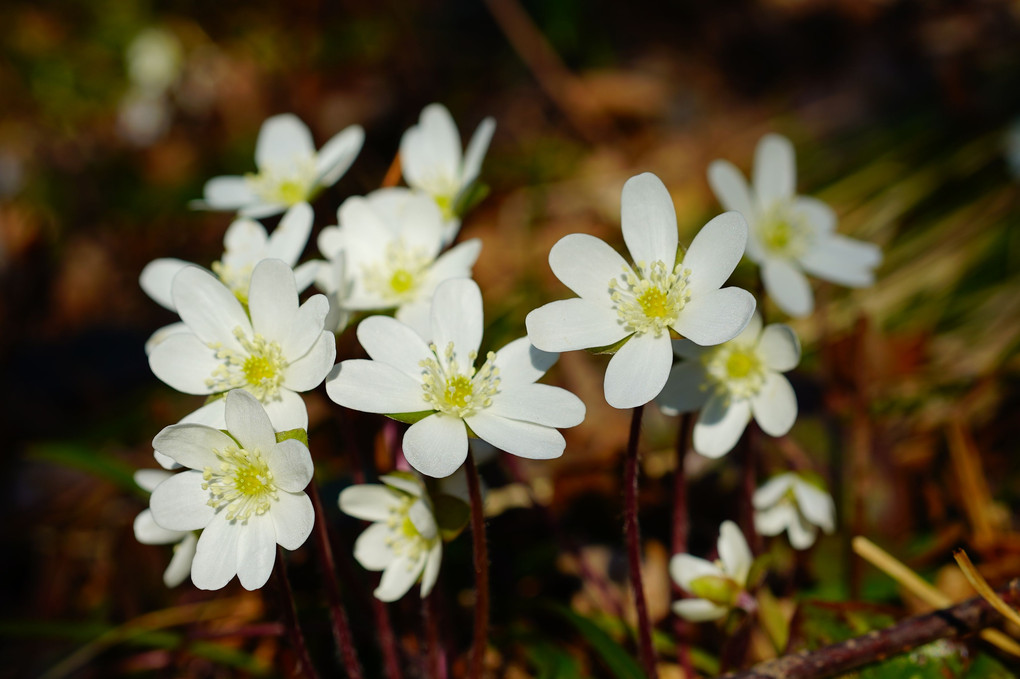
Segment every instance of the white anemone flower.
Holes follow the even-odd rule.
[[[696,597],[682,599],[673,603],[673,611],[684,619],[695,622],[715,620],[722,618],[733,608],[741,605],[747,596],[748,579],[753,561],[753,557],[746,540],[739,528],[732,521],[726,521],[721,524],[717,547],[719,558],[714,562],[686,554],[673,555],[669,565],[669,571],[673,580],[680,588]]]
[[[405,475],[387,475],[381,477],[382,484],[366,484],[349,487],[340,493],[338,504],[343,512],[360,519],[373,522],[357,539],[354,546],[354,556],[365,569],[384,572],[373,596],[383,601],[390,602],[403,597],[415,582],[421,581],[420,594],[422,598],[428,596],[437,579],[442,559],[442,541],[430,498],[422,483]]]
[[[456,211],[458,199],[476,181],[495,128],[495,122],[490,116],[480,123],[463,155],[459,131],[449,111],[441,104],[435,103],[424,107],[417,124],[405,131],[400,143],[400,157],[403,176],[409,186],[429,194],[441,209],[446,225],[444,239],[447,243],[452,241],[460,225],[460,216]]]
[[[767,134],[760,140],[755,153],[752,189],[734,164],[724,160],[715,160],[708,169],[709,182],[721,204],[728,210],[738,210],[747,220],[750,230],[746,255],[761,267],[761,274],[765,289],[783,311],[792,316],[801,317],[810,315],[814,305],[812,289],[804,272],[837,284],[857,288],[874,284],[874,270],[882,261],[881,250],[874,244],[849,238],[836,233],[837,218],[833,210],[820,200],[795,194],[796,174],[794,149],[788,138],[775,134]]]
[[[135,536],[139,543],[150,545],[173,545],[173,556],[163,575],[165,585],[171,588],[181,584],[189,575],[195,554],[198,536],[194,531],[179,531],[165,529],[155,522],[151,510],[147,508],[136,516],[133,526]],[[134,472],[134,479],[137,485],[151,493],[162,482],[174,476],[171,472],[155,469],[147,469]]]
[[[210,266],[212,270],[243,304],[247,304],[252,271],[257,264],[266,259],[280,259],[294,269],[299,292],[303,291],[314,279],[317,263],[310,262],[297,267],[297,262],[305,248],[312,229],[314,215],[311,206],[306,203],[299,203],[288,209],[270,236],[262,224],[249,218],[241,218],[232,222],[224,235],[224,252],[221,258]],[[160,305],[170,310],[175,310],[172,294],[173,279],[182,269],[195,264],[174,258],[160,258],[149,263],[142,271],[139,282],[146,294]]]
[[[800,343],[792,328],[784,324],[771,324],[764,328],[761,316],[756,313],[738,337],[716,347],[704,348],[685,340],[673,341],[673,351],[682,360],[671,369],[666,385],[656,401],[665,415],[701,410],[693,432],[693,446],[696,452],[707,457],[718,458],[732,450],[752,417],[769,436],[784,436],[795,423],[798,408],[794,390],[782,373],[793,369],[800,361]]]
[[[438,284],[447,279],[468,278],[481,250],[481,240],[474,239],[461,243],[440,255],[443,245],[443,223],[439,208],[429,196],[418,192],[399,206],[379,205],[387,201],[371,194],[366,197],[350,197],[338,209],[338,226],[325,227],[320,234],[318,241],[320,251],[331,260],[343,252],[350,288],[341,304],[349,311],[396,309],[396,318],[422,332],[428,325],[431,298]]]
[[[756,530],[759,534],[773,536],[786,531],[792,546],[799,550],[807,549],[814,543],[819,528],[828,535],[835,531],[835,504],[829,493],[794,472],[786,472],[772,478],[754,492],[752,500],[755,511],[754,517]]]
[[[214,590],[224,587],[236,574],[244,588],[252,591],[266,584],[275,563],[277,544],[292,551],[304,544],[314,524],[313,505],[304,491],[314,474],[308,447],[293,438],[277,442],[275,429],[262,405],[244,390],[234,390],[225,397],[226,432],[199,424],[178,424],[165,428],[153,439],[153,448],[188,468],[157,485],[150,499],[150,510],[157,525],[172,531],[201,531],[191,569],[192,582],[200,589]]]
[[[566,444],[557,427],[574,427],[584,419],[584,403],[565,389],[535,383],[554,363],[559,356],[534,349],[525,337],[514,341],[497,352],[489,352],[480,368],[475,366],[483,330],[482,298],[477,284],[469,279],[453,279],[440,284],[433,297],[429,342],[406,324],[386,316],[372,316],[359,323],[356,336],[372,360],[347,360],[337,365],[326,382],[327,394],[338,404],[361,411],[386,414],[414,421],[403,437],[403,452],[411,467],[430,477],[447,477],[458,469],[468,455],[468,432],[511,454],[533,459],[559,458]]]
[[[721,288],[742,257],[747,236],[745,220],[733,211],[716,217],[702,228],[685,254],[679,249],[675,210],[666,186],[653,174],[645,173],[629,179],[623,187],[621,221],[624,240],[635,263],[633,267],[605,242],[587,234],[571,234],[558,241],[550,251],[549,262],[554,274],[580,297],[553,302],[529,312],[526,321],[530,341],[541,350],[559,352],[578,349],[609,347],[625,341],[612,358],[605,373],[605,398],[611,406],[622,409],[643,405],[655,398],[664,387],[672,361],[670,330],[674,331],[700,345],[715,345],[733,338],[747,325],[756,305],[751,293],[735,287]]]
[[[315,295],[299,307],[294,272],[282,260],[270,259],[257,264],[252,274],[249,295],[248,314],[230,289],[208,272],[197,267],[186,267],[176,275],[173,285],[173,301],[187,330],[169,335],[153,348],[149,358],[150,367],[158,378],[179,391],[199,395],[219,395],[238,388],[248,391],[263,403],[275,427],[282,431],[307,427],[307,411],[299,393],[313,389],[322,382],[334,362],[336,349],[334,335],[323,328],[329,304],[323,295]],[[224,399],[216,398],[184,418],[181,422],[195,422],[217,427],[223,426]]]
[[[309,128],[293,114],[281,114],[269,118],[263,123],[256,142],[255,159],[258,172],[240,176],[223,176],[210,179],[204,187],[204,201],[193,201],[193,207],[217,210],[238,210],[242,216],[263,217],[279,214],[289,207],[302,202],[309,202],[323,189],[334,185],[350,166],[361,149],[364,139],[364,130],[358,125],[351,125],[333,137],[317,153]]]

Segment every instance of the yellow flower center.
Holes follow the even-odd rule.
[[[210,495],[208,505],[218,510],[224,509],[228,521],[240,520],[245,523],[252,515],[261,516],[269,510],[273,501],[278,500],[277,488],[274,482],[272,473],[260,451],[231,446],[221,451],[213,451],[219,461],[217,467],[204,467],[202,488],[209,491]]]
[[[787,201],[776,201],[762,216],[757,225],[756,232],[764,250],[770,255],[785,258],[798,258],[806,252],[811,244],[812,234],[809,224],[800,213],[795,212]]]
[[[269,340],[257,333],[248,338],[240,327],[235,327],[234,335],[242,347],[242,351],[226,348],[220,343],[212,343],[208,346],[216,351],[215,357],[223,362],[214,369],[210,377],[206,379],[206,385],[216,393],[228,391],[237,388],[243,388],[264,403],[278,397],[279,390],[282,385],[288,364],[278,342]]]
[[[366,265],[363,269],[363,279],[366,290],[377,295],[385,301],[395,306],[413,300],[433,260],[424,249],[408,247],[401,238],[388,244],[381,261]]]
[[[443,219],[448,221],[456,217],[457,217],[455,210],[455,196],[451,195],[435,195],[434,199],[441,211]]]
[[[256,195],[266,203],[290,205],[309,200],[316,186],[317,171],[316,164],[316,153],[308,156],[295,158],[292,162],[274,166],[261,167],[259,173],[250,173],[245,176],[249,187]]]
[[[428,552],[440,539],[438,535],[430,539],[425,538],[419,531],[409,516],[410,509],[416,502],[425,501],[408,494],[400,493],[403,497],[398,505],[391,507],[386,523],[389,530],[385,543],[397,557],[406,557],[408,561],[409,570],[424,552]]]
[[[248,294],[250,286],[250,282],[253,266],[249,264],[239,267],[233,267],[220,261],[217,261],[212,264],[212,270],[226,286],[230,289],[241,304],[247,307],[248,303]]]
[[[705,387],[711,386],[733,398],[742,399],[750,398],[759,392],[765,381],[765,365],[758,355],[755,346],[737,343],[731,341],[705,353],[702,358],[711,384]]]
[[[465,365],[461,366],[451,342],[440,357],[439,351],[435,345],[431,343],[430,348],[435,357],[422,360],[419,365],[423,368],[422,383],[424,399],[436,410],[445,414],[460,418],[465,418],[491,405],[492,397],[499,393],[499,371],[494,364],[495,354],[490,352],[481,368],[476,370],[473,365],[477,356],[476,352],[469,353]]]
[[[649,266],[643,262],[637,263],[635,270],[625,269],[622,275],[609,281],[610,296],[621,323],[630,331],[640,334],[651,332],[658,336],[676,323],[680,313],[690,298],[688,289],[690,270],[678,263],[671,271],[663,261],[657,260]]]

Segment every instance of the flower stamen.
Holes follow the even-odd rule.
[[[609,285],[611,299],[621,322],[630,330],[639,334],[651,332],[658,336],[676,323],[680,313],[690,299],[689,286],[690,269],[683,268],[681,261],[671,271],[663,261],[658,260],[649,265],[639,261],[634,270],[626,268],[621,276],[610,280]]]
[[[212,450],[219,460],[219,465],[215,468],[208,466],[204,468],[202,488],[210,492],[210,498],[207,504],[217,510],[225,509],[227,521],[239,520],[246,523],[252,515],[261,516],[269,510],[272,502],[278,500],[277,486],[262,454],[257,450],[252,451],[234,446],[230,446],[222,451]]]
[[[483,365],[477,369],[473,365],[477,357],[477,352],[468,353],[465,366],[459,365],[452,341],[447,346],[441,357],[436,344],[430,344],[430,348],[435,357],[421,360],[419,364],[423,369],[422,384],[425,400],[437,411],[459,418],[465,418],[491,405],[493,396],[499,393],[499,370],[495,365],[495,352],[489,352]]]
[[[205,381],[205,385],[216,392],[222,392],[237,388],[243,388],[264,403],[268,400],[276,398],[282,385],[288,363],[278,342],[268,340],[260,334],[256,333],[249,339],[239,325],[232,332],[244,351],[239,351],[223,347],[222,343],[209,343],[210,348],[215,350],[215,357],[222,361]]]

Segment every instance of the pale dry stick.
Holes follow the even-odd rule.
[[[564,65],[545,37],[516,0],[485,0],[490,12],[520,58],[531,71],[543,91],[559,108],[572,125],[587,142],[594,144],[603,138],[610,125],[608,118],[600,111],[594,99],[582,84]]]
[[[946,608],[952,605],[952,600],[945,594],[921,578],[904,564],[864,537],[856,536],[852,542],[853,549],[858,555],[889,576],[915,596],[934,608]],[[982,639],[1002,650],[1020,658],[1020,644],[999,630],[987,629],[979,633]]]
[[[959,418],[955,418],[949,422],[947,436],[948,446],[955,476],[959,480],[963,509],[974,532],[973,541],[978,546],[992,544],[995,539],[995,528],[988,509],[992,506],[992,500],[982,467],[980,456],[969,432]]]
[[[804,651],[761,663],[745,671],[728,675],[723,679],[822,679],[841,675],[866,665],[881,661],[942,638],[959,638],[980,630],[987,632],[989,626],[1001,621],[1001,617],[983,597],[975,597],[950,607],[906,619],[886,629],[873,631],[866,635],[811,651]],[[1002,590],[1004,596],[1014,603],[1020,601],[1020,580],[1014,580]]]
[[[1016,625],[1020,625],[1020,613],[1006,604],[977,570],[964,550],[960,549],[954,552],[954,557],[965,576],[977,592],[994,608],[1010,622]]]

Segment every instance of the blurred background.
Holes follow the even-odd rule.
[[[747,173],[756,142],[766,131],[786,134],[797,147],[799,191],[828,201],[840,216],[840,232],[880,244],[886,256],[873,289],[852,291],[816,284],[820,311],[796,325],[806,353],[793,377],[802,415],[788,438],[763,443],[762,476],[799,463],[826,477],[839,506],[840,530],[804,556],[773,540],[777,593],[837,602],[862,600],[908,610],[884,576],[854,564],[847,547],[850,535],[867,534],[960,597],[971,595],[947,566],[954,547],[965,546],[994,585],[1020,573],[1020,546],[1014,514],[1020,500],[1018,344],[1020,340],[1020,4],[1011,1],[735,0],[618,3],[598,0],[191,2],[14,2],[0,5],[0,369],[5,472],[1,475],[0,676],[237,676],[285,674],[285,645],[276,622],[276,599],[232,585],[216,595],[161,584],[169,549],[137,544],[130,523],[146,502],[130,475],[152,464],[150,439],[198,405],[151,375],[142,346],[151,332],[175,319],[141,292],[137,275],[155,257],[176,257],[206,265],[219,258],[230,215],[189,210],[209,177],[253,171],[254,138],[266,116],[292,111],[309,125],[319,145],[349,124],[363,124],[367,142],[350,172],[316,201],[316,231],[333,222],[342,199],[379,188],[404,132],[431,101],[447,105],[466,140],[482,118],[493,115],[498,125],[482,175],[491,193],[467,218],[461,235],[484,240],[475,275],[486,299],[487,341],[494,347],[523,334],[527,311],[568,294],[545,264],[550,246],[567,233],[586,232],[619,244],[619,192],[626,178],[647,170],[659,175],[673,194],[683,243],[720,209],[704,178],[709,162],[726,157]],[[503,459],[486,466],[494,585],[493,672],[510,676],[612,676],[582,628],[559,625],[557,615],[586,616],[626,649],[628,610],[621,532],[620,471],[629,415],[606,406],[600,387],[606,357],[565,354],[550,379],[580,395],[589,408],[586,423],[570,431],[563,459],[538,465]],[[368,594],[375,581],[348,557],[358,524],[340,517],[333,498],[377,445],[380,419],[344,413],[320,391],[310,395],[312,453],[329,511],[355,630],[370,676],[379,668]],[[674,421],[649,411],[644,430],[643,526],[653,618],[665,619]],[[722,519],[734,517],[740,467],[690,456],[693,554],[708,555]],[[470,540],[466,535],[448,547],[441,586],[454,674],[470,636]],[[335,673],[321,597],[306,549],[291,555],[303,617],[325,676]],[[407,659],[416,658],[420,621],[415,593],[393,608],[395,630]],[[698,638],[710,668],[720,643],[709,632]],[[740,267],[736,281],[754,290],[756,270]],[[340,339],[341,357],[360,351],[350,333]]]

